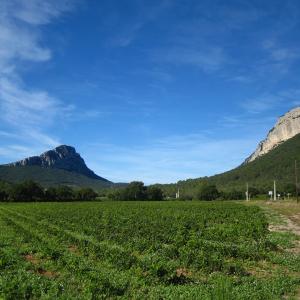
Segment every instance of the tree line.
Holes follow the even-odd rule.
[[[119,201],[136,201],[134,200],[143,201],[149,200],[150,201],[160,201],[164,200],[164,196],[163,191],[159,188],[155,186],[152,186],[146,187],[143,182],[136,181],[132,181],[134,182],[129,183],[126,187],[112,191],[110,191],[107,195],[109,199]]]
[[[145,200],[159,201],[164,200],[174,200],[176,195],[166,196],[163,191],[164,190],[157,185],[154,185],[146,187],[143,182],[135,181],[129,184],[124,188],[108,191],[107,197],[112,200],[124,201]],[[185,193],[180,193],[180,197],[176,200],[201,200],[205,201],[222,200],[241,200],[245,199],[245,192],[234,190],[229,191],[225,192],[217,189],[216,185],[207,183],[202,183],[204,184],[199,185],[196,191],[192,196]],[[255,196],[260,192],[254,188],[250,188],[249,193],[253,196]]]
[[[10,184],[0,181],[0,201],[23,202],[30,202],[55,201],[59,202],[72,201],[93,201],[97,199],[97,197],[105,198],[116,201],[154,201],[171,200],[175,199],[175,194],[170,196],[165,194],[162,188],[159,185],[145,186],[143,182],[135,181],[130,183],[124,187],[120,188],[114,188],[97,193],[93,189],[89,188],[73,189],[68,186],[62,186],[52,187],[45,189],[37,183],[32,181],[26,181],[22,183]],[[203,183],[198,186],[196,190],[193,190],[193,194],[188,194],[186,190],[180,191],[180,198],[176,200],[201,200],[205,201],[222,200],[245,200],[245,192],[233,189],[229,191],[219,191],[215,184]],[[262,192],[254,187],[249,187],[249,194],[253,199]],[[287,189],[291,196],[293,195],[292,190],[293,186],[292,185]]]
[[[55,201],[92,201],[96,199],[98,195],[93,189],[89,188],[83,188],[75,190],[68,186],[64,186],[52,187],[45,189],[40,185],[33,181],[26,181],[22,183],[11,184],[0,182],[0,201],[15,202],[32,202]]]

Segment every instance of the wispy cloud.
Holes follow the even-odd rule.
[[[197,47],[188,47],[190,48],[176,46],[161,51],[155,56],[155,60],[162,61],[176,65],[185,65],[194,66],[199,68],[206,72],[211,72],[219,70],[223,66],[226,61],[225,57],[225,53],[221,47],[210,46],[206,46],[206,49],[202,48],[197,49]]]
[[[0,95],[1,101],[0,106],[2,114],[2,118],[13,125],[24,127],[42,125],[48,125],[58,116],[72,110],[72,106],[66,106],[56,99],[52,97],[45,91],[32,91],[28,90],[19,84],[18,85],[14,82],[5,78],[0,78]]]
[[[117,20],[116,24],[118,25],[118,29],[117,34],[113,33],[113,36],[109,39],[108,44],[115,47],[127,47],[131,45],[138,37],[141,30],[144,26],[158,18],[165,9],[169,8],[172,4],[170,0],[162,0],[157,3],[159,4],[154,3],[148,4],[144,2],[136,1],[132,1],[131,5],[132,12],[130,15],[130,19],[125,22],[120,18],[116,18]],[[109,25],[112,26],[112,24]]]
[[[278,91],[280,92],[269,94],[271,93],[266,93],[259,96],[255,98],[246,100],[240,103],[241,106],[246,112],[254,114],[258,114],[272,110],[282,107],[286,109],[289,108],[293,108],[290,106],[294,106],[298,105],[300,98],[300,89],[289,89],[291,90]]]
[[[14,144],[14,146],[7,144],[1,147],[2,157],[6,152],[6,156],[12,156],[8,153],[18,154],[32,154],[33,148],[38,149],[55,146],[59,143],[58,139],[47,133],[47,129],[58,119],[64,115],[70,114],[74,108],[72,105],[65,104],[61,101],[44,90],[40,90],[29,88],[23,83],[19,70],[23,63],[33,63],[44,62],[50,60],[52,56],[51,50],[41,43],[42,39],[41,26],[50,23],[55,19],[74,8],[75,1],[59,0],[48,1],[32,0],[2,0],[0,3],[0,117],[3,125],[7,124],[10,129],[5,131],[1,131],[1,135],[7,139],[15,140],[13,142],[29,145],[27,146],[22,146]]]

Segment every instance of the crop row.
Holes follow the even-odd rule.
[[[68,298],[90,299],[117,298],[156,299],[160,293],[172,298],[177,293],[184,295],[203,295],[203,299],[216,299],[218,293],[236,296],[236,289],[231,291],[234,277],[245,284],[259,283],[244,267],[243,261],[255,262],[268,257],[267,253],[277,248],[268,241],[267,223],[260,209],[234,204],[154,203],[138,203],[71,203],[9,204],[0,206],[0,224],[1,228],[0,243],[1,262],[0,267],[0,295],[8,299],[35,298]]]

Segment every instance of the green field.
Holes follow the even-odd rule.
[[[288,250],[295,240],[295,236],[269,232],[267,220],[262,210],[255,206],[246,206],[234,203],[204,203],[196,202],[134,202],[0,204],[0,299],[149,299],[282,299],[288,295],[289,299],[296,292],[300,282],[300,259],[298,254]]]

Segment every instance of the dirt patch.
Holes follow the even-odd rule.
[[[33,264],[34,265],[38,265],[41,261],[42,260],[36,257],[32,254],[28,254],[24,256],[25,260]]]
[[[292,220],[295,218],[299,218],[300,217],[299,213],[295,215],[288,218],[282,215],[280,215],[282,219],[283,219],[285,224],[277,225],[271,225],[269,226],[269,230],[275,232],[291,232],[299,237],[300,237],[300,226]],[[296,240],[298,241],[295,241],[293,248],[287,250],[288,252],[296,254],[300,254],[300,240]]]
[[[75,245],[70,245],[68,248],[69,251],[76,254],[79,254],[79,251],[77,246]]]
[[[58,277],[58,272],[48,271],[40,267],[37,268],[37,269],[29,271],[35,273],[42,276],[49,278],[54,278]],[[32,265],[37,267],[42,261],[42,259],[38,258],[32,254],[28,254],[24,256],[24,259],[32,264]]]
[[[288,250],[290,253],[294,253],[295,254],[300,255],[300,241],[298,241],[300,240],[296,241],[294,247]]]
[[[290,218],[284,217],[286,216],[281,215],[282,219],[284,220],[285,224],[277,225],[270,225],[269,228],[270,231],[284,232],[289,231],[295,234],[296,235],[300,236],[300,226],[296,224],[296,223],[292,221],[292,218],[296,216],[298,217],[298,215],[292,216]]]
[[[300,213],[293,215],[290,217],[291,220],[299,226],[300,226]]]
[[[187,277],[192,275],[192,273],[188,270],[185,268],[180,268],[176,270],[176,273],[177,277]]]
[[[38,274],[45,277],[50,278],[54,278],[58,277],[58,273],[52,271],[48,271],[41,268],[38,268],[36,272]]]
[[[260,262],[259,260],[255,266],[254,265],[248,268],[247,271],[249,274],[258,278],[269,278],[275,275],[273,274],[279,271],[282,273],[287,274],[291,273],[290,272],[288,269],[288,268],[277,265],[273,263],[271,263],[265,260],[261,260]]]

